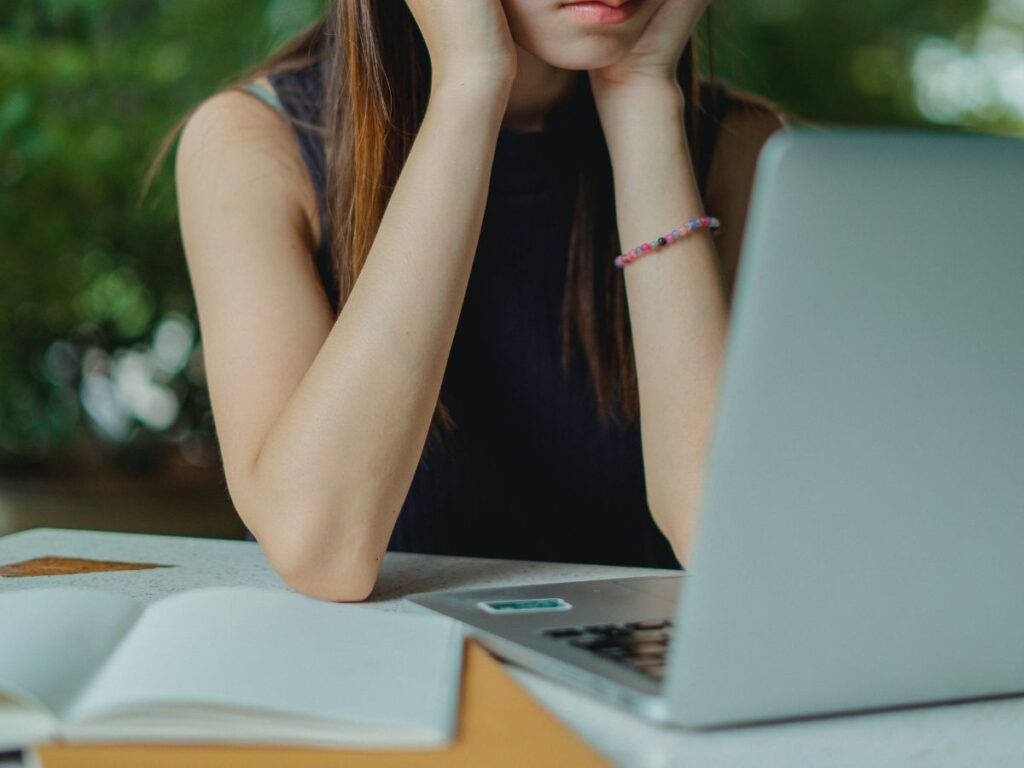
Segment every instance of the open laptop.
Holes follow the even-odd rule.
[[[732,305],[727,352],[694,549],[685,574],[420,593],[406,600],[465,622],[468,632],[502,657],[605,698],[654,721],[704,727],[1024,692],[1024,228],[1024,141],[990,136],[836,127],[778,132],[761,153]]]

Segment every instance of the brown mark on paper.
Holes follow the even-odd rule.
[[[49,555],[0,566],[0,577],[14,578],[23,577],[49,576],[118,571],[142,570],[155,568],[176,567],[172,565],[116,561],[111,561]]]

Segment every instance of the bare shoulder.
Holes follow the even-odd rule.
[[[728,294],[731,297],[739,262],[741,246],[757,162],[764,145],[773,134],[780,130],[786,130],[800,120],[768,100],[755,94],[729,86],[729,108],[720,126],[709,173],[706,197],[708,213],[722,219],[722,232],[716,242]]]
[[[709,197],[719,197],[748,185],[753,168],[764,144],[776,131],[790,127],[794,121],[794,117],[762,97],[733,87],[728,87],[729,107],[724,119],[719,127],[715,151],[710,171],[708,189]]]
[[[727,91],[729,98],[729,111],[724,122],[728,124],[751,123],[767,128],[774,125],[776,129],[800,121],[798,117],[788,112],[780,105],[760,95],[733,85],[729,85]]]
[[[316,210],[315,197],[290,124],[274,108],[247,91],[225,90],[206,99],[192,112],[179,140],[175,165],[179,224],[202,335],[205,371],[226,473],[233,489],[237,489],[236,477],[250,467],[268,429],[311,364],[331,329],[335,317],[316,270],[314,240],[308,224]]]
[[[240,208],[267,213],[270,208],[286,217],[309,242],[316,242],[317,203],[290,126],[284,117],[255,95],[240,89],[227,89],[210,96],[196,107],[184,126],[175,155],[175,177],[181,206],[188,206],[192,202],[200,206],[226,207],[234,200]],[[269,82],[262,78],[255,81],[269,89]]]

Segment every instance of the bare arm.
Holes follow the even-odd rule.
[[[625,267],[624,276],[633,335],[638,384],[646,487],[651,514],[672,545],[676,557],[685,565],[691,542],[704,458],[714,410],[727,326],[726,294],[709,233],[699,232],[645,256]],[[680,226],[685,221],[704,214],[686,141],[682,90],[677,85],[665,83],[621,93],[598,104],[614,168],[616,201],[621,245],[625,251]],[[642,111],[646,119],[637,122],[628,117],[630,109]]]
[[[434,87],[423,123],[391,197],[365,265],[338,319],[334,320],[314,270],[309,219],[316,204],[287,124],[254,99],[240,92],[217,95],[200,108],[189,123],[178,147],[176,173],[182,234],[200,318],[209,385],[229,490],[241,517],[257,537],[275,569],[296,590],[330,600],[362,600],[372,592],[379,565],[423,449],[461,309],[480,232],[494,150],[508,92],[502,82],[451,79]]]
[[[767,112],[765,117],[751,121],[734,116],[715,154],[709,197],[729,236],[723,234],[721,260],[710,234],[702,231],[650,253],[625,268],[626,291],[633,333],[639,392],[646,488],[652,515],[670,543],[678,560],[685,566],[692,547],[725,352],[729,303],[754,168],[761,145],[780,123]],[[613,162],[620,237],[623,249],[630,249],[675,228],[687,220],[705,214],[694,174],[684,126],[684,101],[680,87],[673,83],[639,88],[599,104]],[[647,117],[641,122],[630,117],[638,111]]]

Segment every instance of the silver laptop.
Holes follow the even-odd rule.
[[[695,544],[686,572],[666,571],[669,575],[415,594],[408,601],[463,621],[471,634],[502,657],[602,697],[655,721],[703,727],[1021,693],[1024,683],[1024,141],[988,136],[836,127],[777,132],[761,153],[733,301],[727,353]]]

